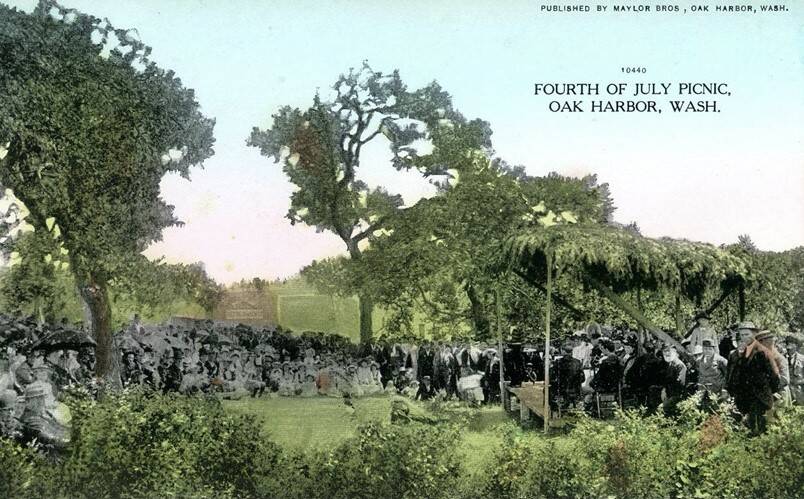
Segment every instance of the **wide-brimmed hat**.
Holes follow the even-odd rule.
[[[754,335],[754,339],[757,341],[762,341],[768,339],[774,338],[775,334],[768,330],[762,330]]]
[[[760,329],[753,322],[749,321],[742,321],[744,322],[739,322],[736,326],[736,330],[745,329],[758,331]]]

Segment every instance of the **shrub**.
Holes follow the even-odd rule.
[[[24,447],[12,440],[0,437],[0,497],[25,497],[30,496],[37,466],[42,459],[33,450]]]
[[[336,498],[438,498],[449,497],[456,493],[460,476],[460,465],[455,448],[458,442],[458,433],[454,427],[446,425],[434,426],[414,423],[404,425],[370,424],[359,428],[357,436],[347,441],[331,452],[318,456],[318,461],[311,465],[311,478],[318,488],[311,497]]]
[[[268,472],[264,468],[278,462],[279,447],[260,438],[259,427],[250,416],[233,416],[226,413],[217,399],[155,394],[139,389],[107,396],[102,402],[94,403],[70,401],[73,408],[73,430],[70,450],[62,466],[60,488],[71,496],[96,497],[206,497],[255,496],[261,476]]]

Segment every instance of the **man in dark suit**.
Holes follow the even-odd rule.
[[[581,361],[572,356],[573,344],[569,341],[562,344],[562,355],[557,358],[553,363],[552,372],[555,373],[551,376],[550,385],[550,393],[554,395],[556,408],[560,404],[563,409],[573,406],[580,398],[581,390],[581,386],[584,380],[583,367]]]
[[[596,391],[600,393],[618,393],[622,376],[622,367],[618,359],[614,354],[614,344],[607,338],[601,338],[597,345],[600,351],[599,364],[598,369],[591,383],[591,387]]]
[[[425,344],[419,349],[417,359],[417,379],[420,383],[425,376],[432,377],[434,373],[433,365],[434,363],[434,355],[429,345]]]
[[[776,358],[778,354],[773,346],[774,336],[770,331],[760,331],[749,344],[735,351],[737,356],[732,355],[729,377],[727,381],[727,389],[734,398],[736,407],[744,417],[744,421],[754,434],[759,434],[765,431],[767,423],[766,412],[773,407],[774,395],[781,388],[781,379]]]

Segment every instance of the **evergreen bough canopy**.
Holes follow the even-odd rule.
[[[617,293],[638,289],[651,290],[664,289],[675,290],[692,300],[699,301],[708,288],[733,286],[746,279],[748,269],[747,264],[742,258],[710,244],[667,238],[648,238],[617,226],[580,224],[576,225],[561,225],[524,230],[509,238],[504,245],[505,255],[512,268],[526,274],[540,282],[545,281],[546,252],[552,252],[555,274],[572,273],[583,281],[583,276],[589,276],[608,286]]]

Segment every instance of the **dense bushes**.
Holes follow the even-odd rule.
[[[165,396],[134,390],[96,402],[81,392],[68,397],[73,416],[72,442],[67,452],[54,461],[9,440],[0,440],[0,497],[234,497],[319,499],[362,498],[549,498],[626,497],[630,498],[745,497],[804,497],[804,476],[801,454],[804,443],[804,408],[790,408],[777,414],[767,433],[753,439],[722,415],[706,415],[687,403],[677,420],[626,412],[610,423],[581,418],[568,435],[546,438],[536,432],[526,432],[511,424],[490,432],[489,438],[501,441],[492,461],[473,478],[461,464],[459,427],[446,423],[369,424],[360,428],[355,436],[328,452],[295,453],[284,450],[262,437],[253,418],[230,415],[216,399]]]
[[[72,496],[93,497],[217,497],[255,495],[260,474],[278,460],[279,448],[260,437],[260,428],[249,416],[233,416],[227,413],[215,398],[189,398],[172,395],[164,396],[135,389],[120,395],[110,395],[98,404],[76,397],[70,404],[73,408],[73,439],[69,453],[63,461],[58,488]]]
[[[348,441],[327,455],[319,467],[321,489],[327,492],[318,497],[338,499],[359,498],[373,499],[381,497],[410,498],[442,498],[455,491],[460,477],[460,465],[455,450],[458,435],[456,430],[446,427],[412,424],[396,426],[372,425],[361,428],[358,436]]]
[[[458,488],[461,477],[460,463],[455,450],[459,437],[455,428],[447,426],[433,426],[415,423],[400,425],[372,424],[359,427],[358,434],[331,451],[308,454],[286,454],[274,473],[265,473],[261,491],[263,497],[318,499],[376,499],[381,498],[426,499],[458,498]]]
[[[36,464],[40,459],[35,452],[22,446],[15,441],[0,437],[0,497],[17,497],[28,494],[36,471]]]
[[[544,438],[531,433],[509,432],[497,455],[493,469],[482,489],[484,496],[502,498],[596,497],[641,498],[772,497],[777,498],[804,497],[804,471],[801,454],[804,444],[804,408],[789,408],[779,413],[766,434],[753,439],[722,415],[706,415],[689,409],[678,419],[629,413],[621,414],[613,423],[582,419],[566,438]]]

